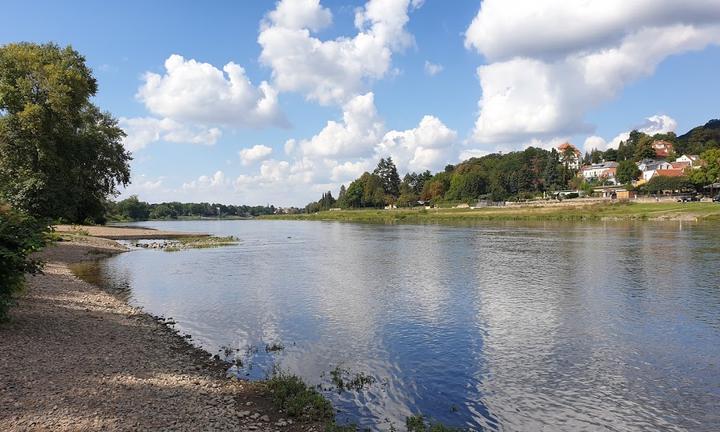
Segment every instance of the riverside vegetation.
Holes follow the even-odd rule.
[[[662,202],[660,203],[604,203],[555,206],[501,207],[473,209],[463,208],[403,209],[388,210],[366,209],[331,211],[324,211],[313,213],[268,216],[262,217],[270,219],[335,221],[377,223],[458,223],[478,221],[591,221],[614,220],[702,220],[713,221],[720,220],[720,206],[716,203],[688,203]]]

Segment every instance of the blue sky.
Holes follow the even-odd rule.
[[[614,146],[631,128],[682,133],[719,115],[716,95],[720,93],[720,4],[707,0],[683,2],[639,0],[632,5],[616,0],[590,0],[583,8],[571,0],[490,0],[480,1],[398,0],[342,1],[299,0],[201,3],[186,1],[62,2],[6,0],[0,20],[0,43],[22,41],[68,43],[85,55],[100,84],[96,104],[114,114],[128,133],[126,144],[133,153],[133,183],[121,196],[134,193],[147,200],[202,200],[252,204],[301,205],[371,169],[379,157],[392,155],[401,171],[437,169],[471,155],[519,149],[532,145],[549,148],[568,139],[581,149]],[[250,81],[239,88],[223,67],[232,61],[237,83]]]

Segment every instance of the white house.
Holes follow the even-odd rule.
[[[700,159],[699,155],[682,155],[676,159],[676,162],[685,163],[689,164],[690,167],[695,169],[700,167]]]
[[[638,167],[642,173],[642,179],[645,181],[649,181],[658,170],[670,170],[674,169],[673,164],[663,160],[645,159],[637,163]]]
[[[612,184],[616,184],[616,174],[618,163],[613,161],[606,162],[583,166],[580,171],[581,174],[585,180],[594,180],[605,179]]]

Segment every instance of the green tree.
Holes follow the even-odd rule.
[[[133,195],[128,198],[117,203],[116,208],[121,219],[132,220],[136,221],[141,220],[147,220],[150,216],[150,208],[149,204],[138,199],[137,195]]]
[[[636,163],[630,160],[626,160],[619,162],[616,173],[617,180],[622,184],[627,184],[633,181],[638,179],[641,174],[641,172]]]
[[[342,204],[344,201],[346,192],[346,188],[345,185],[341,185],[338,195],[337,202],[337,204],[342,206]]]
[[[117,186],[128,184],[130,177],[129,165],[130,155],[122,146],[121,141],[125,134],[117,125],[117,121],[108,113],[101,111],[89,101],[97,93],[97,84],[83,57],[70,47],[61,48],[53,44],[18,43],[0,47],[0,198],[17,208],[42,217],[59,218],[79,222],[91,219],[103,222],[106,198],[117,193]]]
[[[396,203],[398,207],[412,207],[418,200],[418,194],[416,194],[412,186],[405,181],[403,181],[400,186],[400,194]]]
[[[651,142],[646,141],[641,144],[637,147],[635,152],[634,159],[638,161],[645,159],[652,159],[656,157],[656,153],[652,146]]]
[[[340,204],[342,208],[358,208],[362,207],[363,187],[363,182],[359,179],[358,179],[350,183],[345,194],[341,203]]]
[[[605,151],[603,155],[603,159],[606,161],[617,161],[618,159],[618,151],[612,148],[610,148]]]
[[[384,193],[394,198],[399,197],[400,178],[398,174],[397,169],[391,157],[385,159],[381,158],[373,174],[380,177]]]
[[[385,203],[385,193],[384,184],[382,178],[374,174],[364,173],[361,179],[363,186],[362,207],[382,207]]]
[[[478,172],[471,171],[466,173],[454,173],[451,179],[449,191],[447,191],[446,198],[450,200],[459,200],[466,201],[477,200],[478,197],[486,192],[486,182],[484,177]]]
[[[558,152],[553,147],[547,160],[543,175],[544,180],[545,190],[552,191],[562,188],[561,183],[560,162]]]
[[[40,263],[30,257],[32,253],[43,247],[46,241],[47,224],[42,223],[26,214],[11,209],[7,206],[0,204],[0,321],[7,319],[7,311],[13,300],[13,296],[23,289],[26,273],[34,273],[40,270]]]
[[[712,148],[707,150],[700,155],[704,163],[700,168],[691,170],[690,173],[690,180],[698,187],[703,188],[707,185],[720,181],[720,149]]]

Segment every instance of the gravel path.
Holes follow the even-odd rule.
[[[264,385],[227,379],[224,375],[224,366],[210,360],[207,354],[191,347],[180,337],[148,315],[132,308],[118,298],[74,277],[66,264],[122,251],[122,247],[108,240],[90,238],[91,243],[63,242],[46,250],[43,254],[48,263],[43,274],[29,278],[28,290],[11,311],[11,321],[0,325],[0,431],[49,430],[237,430],[278,431],[318,430],[316,425],[283,424],[282,415],[272,410]]]

